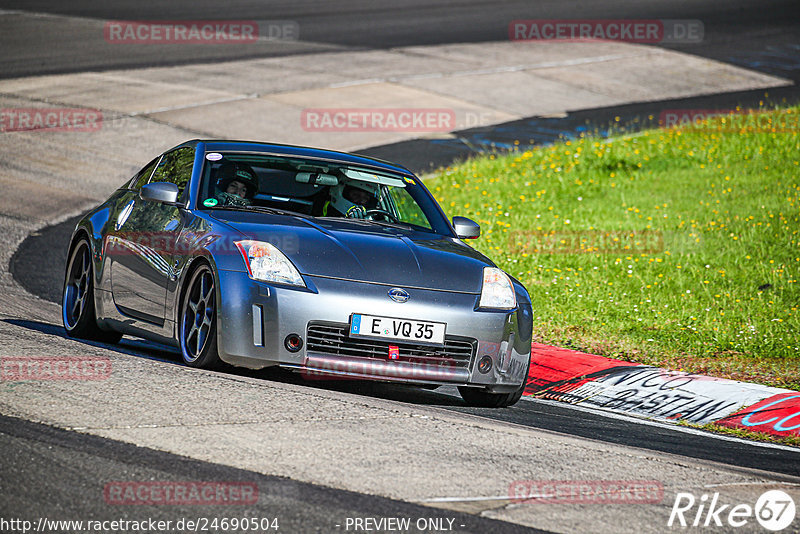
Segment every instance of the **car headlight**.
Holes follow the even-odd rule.
[[[479,306],[481,308],[504,309],[512,309],[516,307],[516,297],[513,285],[510,279],[501,269],[494,267],[485,267],[483,271],[483,283]]]
[[[305,287],[305,283],[297,269],[285,255],[273,245],[267,242],[246,240],[234,242],[241,253],[247,267],[249,276],[253,279],[257,280]]]

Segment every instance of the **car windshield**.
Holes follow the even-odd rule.
[[[243,209],[257,211],[280,211],[314,217],[343,218],[373,223],[405,227],[421,231],[450,234],[449,226],[431,195],[411,177],[335,162],[247,153],[214,153],[207,154],[199,194],[198,209]]]

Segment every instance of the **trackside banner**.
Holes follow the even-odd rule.
[[[719,425],[750,430],[750,431],[761,432],[779,436],[800,435],[800,392],[786,391],[767,398],[732,415],[717,422]]]
[[[679,419],[701,424],[709,423],[730,415],[743,407],[756,403],[772,395],[786,391],[781,389],[723,379],[647,367],[633,367],[621,369],[615,369],[607,375],[599,377],[569,392],[571,398],[580,399],[583,404],[618,411],[630,412],[663,419]]]
[[[533,343],[527,392],[536,397],[605,409],[616,412],[627,412],[664,420],[683,420],[701,424],[710,423],[783,437],[800,435],[800,392],[757,384],[662,369],[541,344]]]

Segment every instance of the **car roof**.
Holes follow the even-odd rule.
[[[188,146],[195,146],[202,143],[206,152],[218,151],[229,152],[255,152],[289,156],[306,157],[333,161],[342,163],[367,166],[402,174],[413,175],[411,171],[404,167],[387,161],[362,155],[317,148],[271,143],[247,141],[227,140],[195,139],[181,144],[179,147]]]

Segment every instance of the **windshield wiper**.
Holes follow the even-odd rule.
[[[413,225],[409,223],[403,222],[381,221],[369,219],[362,219],[363,221],[373,223],[384,226],[392,228],[397,228],[406,230],[409,229],[413,229]]]
[[[252,206],[231,205],[226,206],[215,206],[210,209],[215,210],[222,210],[245,211],[251,212],[254,211],[273,214],[297,216],[302,217],[310,217],[307,215],[299,212],[264,206],[250,205]]]

